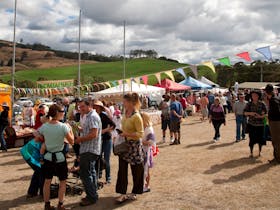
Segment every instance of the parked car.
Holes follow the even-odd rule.
[[[54,103],[51,99],[47,98],[39,98],[38,100],[42,101],[41,102],[41,104],[46,104],[44,105],[50,106],[54,104]]]
[[[22,106],[27,103],[30,103],[32,107],[34,104],[34,103],[31,98],[27,97],[22,97],[20,98],[16,101],[16,104],[20,105],[21,106]]]

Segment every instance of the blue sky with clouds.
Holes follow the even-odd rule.
[[[230,1],[224,0],[175,0],[171,1],[165,0],[109,0],[105,1],[95,0],[69,0],[65,1],[57,0],[46,0],[26,1],[18,0],[17,40],[23,39],[25,43],[40,42],[57,49],[76,51],[77,47],[79,9],[82,9],[82,50],[110,55],[122,53],[123,19],[127,21],[127,51],[134,49],[155,49],[158,53],[181,61],[195,64],[207,60],[228,56],[234,61],[239,61],[234,55],[244,51],[249,51],[254,59],[262,58],[254,49],[268,45],[272,45],[273,58],[279,58],[280,46],[275,44],[280,43],[279,13],[280,5],[280,0],[234,0]],[[13,26],[13,0],[0,0],[0,6],[1,30],[0,39],[12,40]]]

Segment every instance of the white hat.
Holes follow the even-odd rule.
[[[4,102],[0,105],[3,107],[9,107],[7,102]]]

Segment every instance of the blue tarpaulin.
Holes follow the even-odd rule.
[[[187,85],[185,86],[190,86],[192,90],[193,89],[195,90],[204,89],[212,89],[212,87],[211,86],[201,82],[191,77],[187,77],[186,79],[180,82],[180,84]]]

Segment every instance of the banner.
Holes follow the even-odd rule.
[[[215,74],[215,71],[216,73],[215,68],[212,62],[210,61],[205,61],[207,62],[203,62],[202,65],[209,67]]]
[[[163,72],[173,81],[175,81],[174,75],[173,75],[172,71],[165,71],[167,72]]]
[[[177,72],[181,74],[185,79],[186,77],[186,75],[183,69],[181,68],[179,68],[175,70],[177,71]]]
[[[217,59],[219,62],[227,66],[231,67],[231,63],[229,57],[225,57]]]
[[[196,65],[190,65],[189,67],[195,76],[196,80],[198,78],[198,74],[197,67]]]
[[[249,62],[251,62],[251,58],[249,54],[249,52],[243,52],[235,55]]]
[[[270,46],[266,46],[266,47],[257,48],[256,51],[263,55],[267,60],[272,60],[272,55],[270,50]]]

